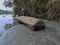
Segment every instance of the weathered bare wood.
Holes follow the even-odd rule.
[[[16,19],[20,22],[26,25],[32,29],[32,30],[36,31],[40,30],[45,29],[45,25],[43,21],[39,19],[33,17],[21,16],[19,17],[15,17],[15,19]]]

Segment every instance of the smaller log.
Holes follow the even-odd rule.
[[[31,28],[32,30],[36,31],[45,29],[45,23],[41,20],[33,17],[21,16],[19,17],[15,17],[15,19],[24,24]]]

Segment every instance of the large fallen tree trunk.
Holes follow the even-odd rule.
[[[45,29],[45,25],[43,21],[39,19],[33,17],[21,16],[19,17],[15,17],[15,19],[24,24],[31,28],[32,30],[36,31]]]

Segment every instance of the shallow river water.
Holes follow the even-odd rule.
[[[6,31],[8,31],[3,27],[7,24],[12,24],[13,20],[13,15],[11,14],[1,14],[0,17],[0,35],[1,35]]]

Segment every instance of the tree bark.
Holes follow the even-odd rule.
[[[36,31],[45,29],[45,23],[41,20],[33,17],[21,16],[19,17],[15,17],[15,19],[24,24],[31,28],[32,30]]]

